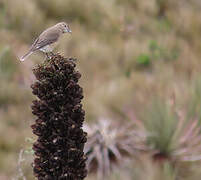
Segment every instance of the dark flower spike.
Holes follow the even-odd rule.
[[[87,174],[86,165],[85,166],[86,158],[83,151],[84,145],[87,140],[87,135],[82,129],[85,113],[82,107],[81,101],[83,97],[83,92],[81,87],[77,84],[79,79],[81,76],[79,72],[75,70],[76,65],[74,59],[67,59],[58,54],[54,54],[43,63],[36,66],[33,70],[35,76],[37,80],[31,86],[33,94],[37,96],[37,100],[33,100],[32,109],[33,114],[37,116],[35,123],[31,126],[34,134],[38,136],[37,140],[33,145],[33,149],[35,153],[35,159],[33,165],[34,175],[39,180],[81,180],[85,178]]]

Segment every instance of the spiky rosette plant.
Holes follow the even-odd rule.
[[[201,147],[200,143],[201,139],[201,130],[198,119],[195,117],[188,117],[185,112],[185,110],[179,111],[174,105],[170,106],[165,103],[158,102],[152,106],[152,111],[148,112],[148,117],[145,123],[145,126],[149,136],[147,136],[147,141],[150,146],[150,149],[152,149],[153,159],[160,162],[164,162],[168,161],[171,162],[176,163],[184,161],[188,162],[199,161],[201,160]]]
[[[103,179],[108,175],[109,175],[112,169],[130,157],[134,155],[135,156],[139,150],[145,150],[146,148],[144,145],[145,135],[142,131],[134,129],[131,125],[128,126],[124,124],[124,126],[120,126],[120,125],[116,123],[112,123],[110,119],[105,118],[101,118],[96,124],[90,126],[85,125],[84,127],[88,134],[88,140],[85,146],[84,150],[88,158],[87,161],[87,167],[90,172],[97,172],[98,178]]]
[[[201,144],[200,146],[201,138],[201,128],[199,122],[199,120],[195,118],[189,119],[185,119],[186,114],[183,112],[181,110],[179,115],[178,113],[178,120],[177,129],[174,135],[174,142],[173,146],[174,148],[172,154],[174,162],[175,161],[184,161],[188,162],[201,161]]]
[[[55,54],[50,57],[43,63],[37,66],[32,70],[37,80],[31,86],[33,94],[39,98],[33,101],[32,110],[33,114],[37,116],[37,118],[32,126],[33,133],[38,136],[37,140],[33,145],[33,149],[35,152],[35,159],[33,165],[34,175],[39,180],[81,180],[85,178],[87,173],[85,166],[86,156],[85,158],[83,150],[86,140],[86,134],[82,129],[85,111],[82,108],[81,100],[83,96],[82,88],[78,85],[78,81],[81,76],[79,72],[75,70],[76,65],[73,59],[67,59],[58,54]]]

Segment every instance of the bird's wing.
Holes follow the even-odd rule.
[[[42,48],[53,43],[57,41],[59,37],[59,34],[54,32],[52,33],[48,32],[50,33],[42,34],[38,37],[40,38],[37,38],[33,44],[31,49],[33,50],[31,51],[34,51]]]
[[[38,37],[31,46],[30,49],[30,51],[34,51],[37,43],[39,39]]]

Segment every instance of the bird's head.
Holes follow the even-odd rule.
[[[60,22],[62,23],[58,23],[57,26],[59,26],[60,30],[61,28],[62,33],[72,33],[72,32],[68,24],[64,22]]]

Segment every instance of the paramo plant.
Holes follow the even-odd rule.
[[[113,168],[119,166],[123,161],[125,162],[129,158],[138,154],[138,152],[145,149],[144,143],[145,138],[145,134],[135,129],[131,126],[126,124],[122,125],[115,123],[109,118],[100,118],[96,124],[83,126],[85,130],[88,134],[88,140],[84,150],[88,158],[87,165],[89,172],[96,172],[99,179],[102,179],[110,174]]]
[[[83,97],[83,93],[82,89],[78,84],[78,80],[82,75],[74,69],[76,65],[73,59],[68,59],[56,54],[47,59],[44,63],[40,64],[33,69],[34,74],[37,80],[32,85],[33,94],[37,96],[37,100],[33,100],[32,110],[33,114],[37,116],[35,123],[31,126],[34,134],[38,136],[37,141],[33,144],[33,148],[35,156],[33,167],[35,177],[39,180],[81,180],[85,178],[87,174],[85,166],[86,158],[83,151],[86,140],[86,134],[82,129],[85,113],[82,107],[81,101]]]
[[[200,147],[201,135],[200,126],[197,117],[193,116],[189,117],[186,112],[188,110],[180,110],[174,105],[170,105],[158,101],[157,103],[153,104],[152,109],[147,114],[147,118],[145,121],[145,128],[147,131],[148,136],[147,137],[147,142],[152,150],[153,159],[160,162],[169,161],[175,163],[184,161],[188,162],[192,162],[201,160],[201,145]]]

